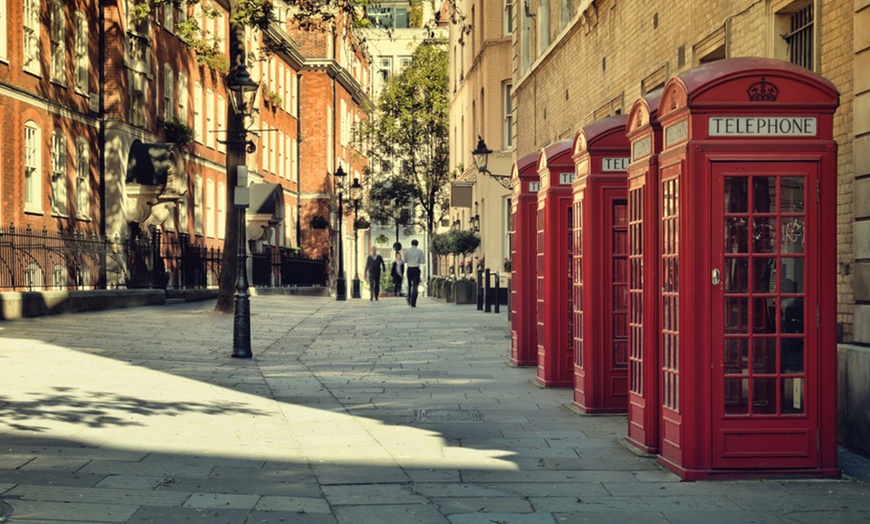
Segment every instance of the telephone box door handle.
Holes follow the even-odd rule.
[[[711,279],[711,283],[714,285],[719,285],[721,280],[720,271],[719,269],[715,268],[712,270]]]

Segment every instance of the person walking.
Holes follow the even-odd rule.
[[[395,257],[396,257],[391,266],[391,278],[393,282],[396,295],[398,297],[402,296],[401,289],[404,278],[405,266],[401,253],[396,252]]]
[[[417,302],[421,271],[420,266],[425,265],[425,258],[422,250],[418,248],[418,241],[415,239],[411,241],[411,247],[405,250],[405,263],[407,267],[407,275],[409,287],[408,302],[411,307],[416,307]]]
[[[367,257],[364,276],[369,283],[371,293],[370,300],[378,300],[378,296],[380,291],[380,282],[381,270],[386,271],[385,263],[382,257],[377,252],[377,248],[374,246],[371,247],[370,255]]]

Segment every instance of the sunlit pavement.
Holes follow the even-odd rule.
[[[0,500],[0,521],[30,523],[189,523],[532,523],[699,523],[864,522],[870,518],[869,461],[846,453],[840,459],[847,475],[842,481],[755,481],[686,483],[622,446],[626,418],[578,416],[568,409],[571,391],[539,389],[533,382],[534,370],[509,367],[510,340],[506,315],[489,314],[423,297],[415,310],[399,298],[337,302],[328,298],[257,296],[252,298],[253,360],[230,359],[233,318],[212,312],[213,302],[129,309],[0,323]]]

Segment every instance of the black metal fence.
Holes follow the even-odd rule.
[[[0,230],[0,291],[81,290],[127,288],[169,288],[186,289],[216,287],[222,262],[222,250],[196,244],[187,234],[171,233],[164,234],[154,229],[147,235],[140,235],[123,242],[76,231],[51,234],[45,229],[34,231],[29,226],[23,230],[10,226]],[[266,246],[266,252],[252,254],[252,278],[254,286],[326,285],[326,261],[308,259],[288,249]]]

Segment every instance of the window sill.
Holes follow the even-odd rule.
[[[32,207],[25,205],[25,209],[24,210],[25,214],[42,215],[44,215],[44,211],[40,208]]]

